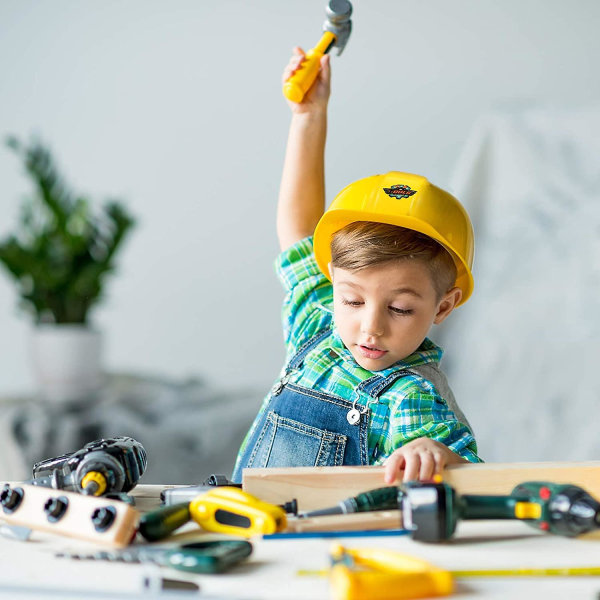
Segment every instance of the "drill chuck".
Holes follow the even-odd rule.
[[[81,480],[80,487],[85,495],[101,496],[107,488],[107,480],[104,474],[99,471],[89,471]]]
[[[531,523],[535,526],[549,532],[570,537],[596,530],[600,527],[600,503],[587,492],[578,486],[567,484],[556,484],[545,482],[527,482],[519,485],[513,490],[512,495],[527,495],[543,500],[544,509],[542,518]]]

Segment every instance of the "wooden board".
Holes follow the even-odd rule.
[[[265,501],[278,504],[297,498],[300,511],[314,510],[333,505],[346,498],[371,489],[385,486],[383,479],[384,467],[358,466],[354,467],[314,467],[247,469],[243,470],[243,490]],[[579,462],[499,463],[452,465],[443,471],[443,479],[462,494],[509,494],[517,484],[527,481],[546,481],[558,483],[571,483],[581,487],[600,500],[600,461]]]
[[[320,516],[304,518],[289,518],[288,521],[286,531],[298,533],[302,532],[323,531],[358,531],[367,530],[398,529],[402,527],[402,514],[400,510],[388,510],[386,511],[374,511],[370,512]]]
[[[87,496],[78,493],[37,486],[14,483],[0,486],[0,490],[11,489],[19,492],[21,499],[13,509],[4,508],[0,510],[0,519],[11,525],[23,526],[32,529],[84,540],[110,547],[123,547],[128,545],[136,534],[139,518],[139,512],[124,502],[97,497]],[[113,511],[114,519],[104,528],[97,529],[92,521],[92,517],[96,509],[108,508]],[[45,510],[48,502],[54,500],[66,503],[64,513],[57,518],[49,518]]]
[[[135,508],[142,513],[151,511],[157,509],[161,506],[161,501],[160,494],[163,490],[181,486],[174,485],[140,484],[139,484],[128,493],[135,500]]]

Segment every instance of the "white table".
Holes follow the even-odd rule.
[[[449,569],[472,569],[581,566],[600,565],[600,537],[593,536],[576,539],[569,539],[541,533],[522,523],[507,521],[475,521],[460,523],[455,539],[446,544],[426,544],[415,542],[406,535],[394,537],[360,537],[253,540],[254,550],[248,561],[221,575],[190,575],[173,570],[146,565],[96,561],[81,561],[54,557],[56,551],[95,549],[91,545],[35,532],[28,542],[22,542],[0,538],[0,598],[102,598],[139,597],[144,576],[186,579],[198,583],[202,592],[198,596],[180,593],[170,596],[184,599],[189,597],[256,600],[261,599],[324,600],[330,597],[327,578],[297,575],[299,569],[317,570],[328,567],[328,549],[335,540],[348,547],[376,547],[392,549],[426,559],[438,566]],[[452,598],[471,600],[475,598],[531,599],[542,598],[596,598],[600,588],[600,577],[461,579]],[[146,511],[154,504],[147,492],[158,486],[138,486],[139,508]],[[17,593],[14,586],[30,586],[60,591],[53,595]],[[183,536],[188,541],[198,530],[191,524]],[[144,597],[155,597],[149,592],[145,592]],[[74,590],[71,596],[64,588]]]

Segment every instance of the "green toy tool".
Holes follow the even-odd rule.
[[[347,499],[332,507],[298,515],[304,517],[381,510],[402,509],[402,526],[412,531],[412,537],[416,540],[431,542],[447,540],[454,534],[459,520],[491,519],[519,519],[542,531],[565,536],[577,536],[600,528],[600,503],[584,490],[574,485],[543,482],[526,482],[516,486],[509,496],[493,495],[460,495],[448,484],[441,482],[423,482],[416,481],[406,483],[398,487],[394,486],[375,489]]]
[[[452,536],[459,520],[488,519],[515,519],[522,520],[535,528],[555,534],[572,537],[600,528],[600,504],[582,488],[573,485],[534,481],[523,483],[515,487],[509,496],[459,495],[449,484],[441,483],[409,482],[398,489],[404,527],[412,530],[414,539],[431,542],[446,540]]]
[[[342,501],[337,505],[323,509],[302,513],[297,516],[302,518],[307,517],[312,517],[325,515],[342,514],[380,510],[398,509],[398,498],[399,488],[395,486],[390,486],[371,490],[346,499]]]

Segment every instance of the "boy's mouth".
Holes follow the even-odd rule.
[[[385,355],[387,351],[378,349],[379,348],[359,344],[358,347],[359,351],[364,357],[372,359],[376,359],[380,358]]]

